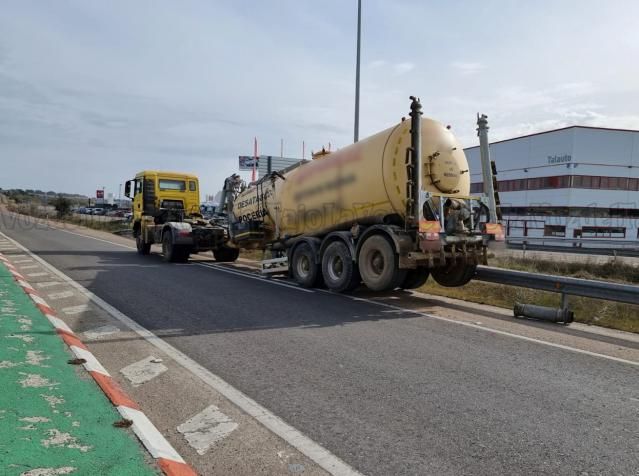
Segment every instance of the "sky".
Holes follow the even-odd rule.
[[[219,191],[225,177],[237,171],[237,156],[253,154],[253,137],[258,137],[260,154],[279,155],[281,139],[286,157],[301,157],[304,140],[307,154],[330,142],[333,148],[347,146],[353,139],[357,0],[191,0],[171,1],[3,0],[0,10],[0,188],[28,188],[90,194],[103,187],[117,196],[119,185],[143,169],[167,169],[198,173],[203,194]],[[491,141],[571,125],[584,125],[639,129],[639,3],[635,0],[472,1],[398,0],[363,0],[360,138],[378,132],[408,115],[410,94],[421,97],[424,114],[452,127],[465,148],[476,145],[476,113],[488,114]]]

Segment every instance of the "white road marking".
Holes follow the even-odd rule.
[[[51,272],[76,289],[99,307],[167,355],[210,387],[218,392],[273,433],[298,450],[328,472],[337,476],[362,476],[359,472],[268,410],[183,353],[166,342],[60,271],[19,243],[7,237],[19,248],[27,253]],[[140,435],[137,430],[143,423],[132,418],[134,410],[124,407],[117,407],[123,417],[134,420],[134,430],[141,440],[148,442],[148,438]],[[150,441],[146,447],[151,448]]]
[[[208,264],[203,263],[195,262],[196,265],[240,276],[258,280],[261,282],[277,285],[288,288],[304,292],[311,293],[317,292],[316,290],[303,288],[296,285],[280,282],[271,279],[267,279],[263,277],[249,273],[235,270],[231,270],[218,265]]]
[[[15,264],[19,264],[33,262],[33,260],[29,258],[25,259],[15,260],[12,262]]]
[[[120,372],[131,382],[134,387],[140,386],[144,383],[149,381],[160,375],[169,369],[161,363],[156,363],[157,358],[153,356],[150,356],[142,360],[129,365],[121,369]]]
[[[110,325],[106,325],[91,330],[85,331],[84,335],[87,340],[98,340],[104,337],[120,332],[120,328]]]
[[[78,314],[84,312],[86,312],[89,308],[90,307],[86,304],[82,304],[82,305],[73,306],[64,308],[62,310],[65,314],[72,315]]]
[[[29,277],[39,277],[46,276],[50,273],[42,272],[38,272],[34,273],[30,273],[26,275]]]
[[[232,419],[220,411],[216,405],[211,405],[192,417],[184,423],[177,427],[178,431],[183,434],[188,443],[195,449],[198,454],[203,455],[217,442],[225,438],[238,427],[238,424],[232,421]]]
[[[20,266],[21,271],[22,270],[35,269],[39,267],[39,265],[33,264],[35,265]]]
[[[154,458],[164,458],[183,463],[185,462],[170,444],[162,435],[144,413],[138,410],[123,406],[118,406],[117,408],[120,414],[125,418],[133,421],[133,430]]]
[[[73,291],[63,291],[61,292],[48,294],[47,298],[55,300],[67,298],[75,296]]]
[[[39,288],[46,288],[62,284],[62,282],[58,281],[50,281],[46,282],[38,282],[34,284]]]

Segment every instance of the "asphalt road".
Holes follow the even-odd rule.
[[[49,228],[15,227],[9,217],[0,215],[0,229],[121,311],[233,385],[363,473],[375,475],[424,474],[450,475],[469,474],[613,474],[636,475],[639,471],[639,383],[637,367],[394,310],[320,291],[306,292],[196,264],[168,265],[156,255],[144,257],[119,246]]]

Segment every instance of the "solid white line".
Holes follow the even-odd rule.
[[[229,400],[272,432],[297,449],[331,474],[349,476],[362,476],[359,472],[265,408],[175,348],[115,308],[23,246],[0,232],[0,234],[6,237],[61,279],[72,286],[113,317],[121,322],[171,358]]]
[[[310,293],[314,293],[316,291],[313,289],[308,289],[287,283],[283,283],[272,280],[267,279],[253,274],[241,271],[234,270],[230,270],[221,266],[217,265],[195,262],[196,265],[220,271],[239,276],[258,280],[261,282],[268,283],[292,289],[304,292]]]
[[[124,406],[118,406],[117,408],[120,414],[125,418],[133,421],[132,429],[154,458],[163,458],[182,463],[185,463],[182,458],[147,417],[143,412]]]
[[[54,228],[55,230],[64,232],[69,234],[78,236],[91,239],[102,242],[110,244],[116,246],[122,247],[127,249],[136,250],[136,248],[134,247],[129,246],[117,243],[107,240],[79,233],[73,232],[60,228]]]
[[[94,355],[89,351],[76,346],[71,345],[70,348],[73,353],[80,359],[84,359],[86,362],[83,364],[86,370],[96,372],[104,375],[110,377],[110,375],[106,369],[102,366]]]
[[[340,295],[352,300],[365,302],[388,308],[405,313],[413,314],[432,319],[463,326],[485,331],[543,345],[582,354],[614,361],[635,366],[639,366],[639,362],[577,348],[512,333],[468,322],[451,319],[401,307],[369,299],[341,294]],[[324,292],[331,293],[329,291],[320,290]]]

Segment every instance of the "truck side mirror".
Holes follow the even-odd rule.
[[[127,181],[125,184],[125,196],[129,198],[133,198],[131,196],[131,185],[132,181]]]

